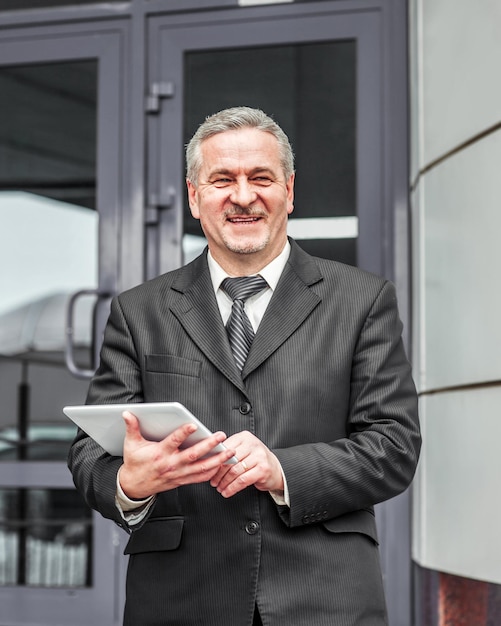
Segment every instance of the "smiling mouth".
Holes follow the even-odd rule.
[[[233,224],[250,224],[255,223],[261,220],[261,216],[233,216],[227,218],[228,221]]]

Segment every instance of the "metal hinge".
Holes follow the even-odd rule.
[[[161,99],[170,98],[174,97],[175,93],[174,83],[171,80],[166,82],[158,82],[152,83],[149,94],[146,99],[146,112],[152,114],[160,112]]]
[[[148,225],[154,225],[158,223],[159,219],[159,211],[163,209],[168,209],[173,207],[176,195],[174,187],[169,186],[159,195],[155,193],[150,193],[148,199],[148,205],[145,212],[145,223]]]

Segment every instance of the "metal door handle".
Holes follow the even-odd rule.
[[[99,315],[101,306],[105,300],[110,300],[112,296],[109,292],[105,292],[98,289],[83,289],[72,294],[68,302],[66,314],[65,343],[65,364],[71,374],[78,378],[89,379],[94,375],[99,363],[99,344],[97,334],[99,330]],[[81,368],[77,363],[75,357],[75,348],[74,337],[75,323],[74,325],[76,303],[80,297],[94,295],[97,297],[93,310],[91,330],[91,354],[92,362],[94,367],[90,369]]]

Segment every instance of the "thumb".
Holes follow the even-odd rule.
[[[138,418],[129,411],[124,411],[122,415],[125,423],[126,435],[127,439],[139,442],[144,440],[141,434],[140,429]]]

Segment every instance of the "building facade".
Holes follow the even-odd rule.
[[[472,8],[467,0],[332,0],[271,2],[264,0],[141,0],[97,2],[86,0],[0,0],[0,287],[0,626],[114,626],[121,623],[126,562],[122,531],[85,508],[74,488],[64,459],[74,431],[62,412],[64,405],[83,403],[112,295],[192,259],[206,244],[185,203],[183,146],[205,116],[227,106],[254,105],[273,115],[289,135],[297,157],[296,201],[289,232],[308,252],[360,266],[395,281],[421,402],[424,439],[423,456],[414,488],[376,509],[391,626],[485,625],[501,621],[501,570],[497,563],[495,482],[499,473],[496,438],[498,295],[486,290],[500,254],[496,245],[497,159],[500,125],[496,73],[501,12],[496,0],[480,0]]]
[[[501,474],[501,461],[497,449],[501,392],[501,371],[497,352],[501,337],[499,326],[500,301],[495,287],[501,258],[497,234],[501,194],[497,165],[501,148],[501,88],[493,78],[501,55],[501,4],[492,0],[482,0],[474,5],[463,0],[411,1],[409,9],[411,112],[411,157],[410,178],[413,260],[413,348],[414,372],[420,395],[420,412],[424,441],[419,472],[414,484],[413,560],[418,564],[415,623],[432,626],[450,624],[471,626],[501,623],[501,548],[498,533],[499,509],[496,484]]]

